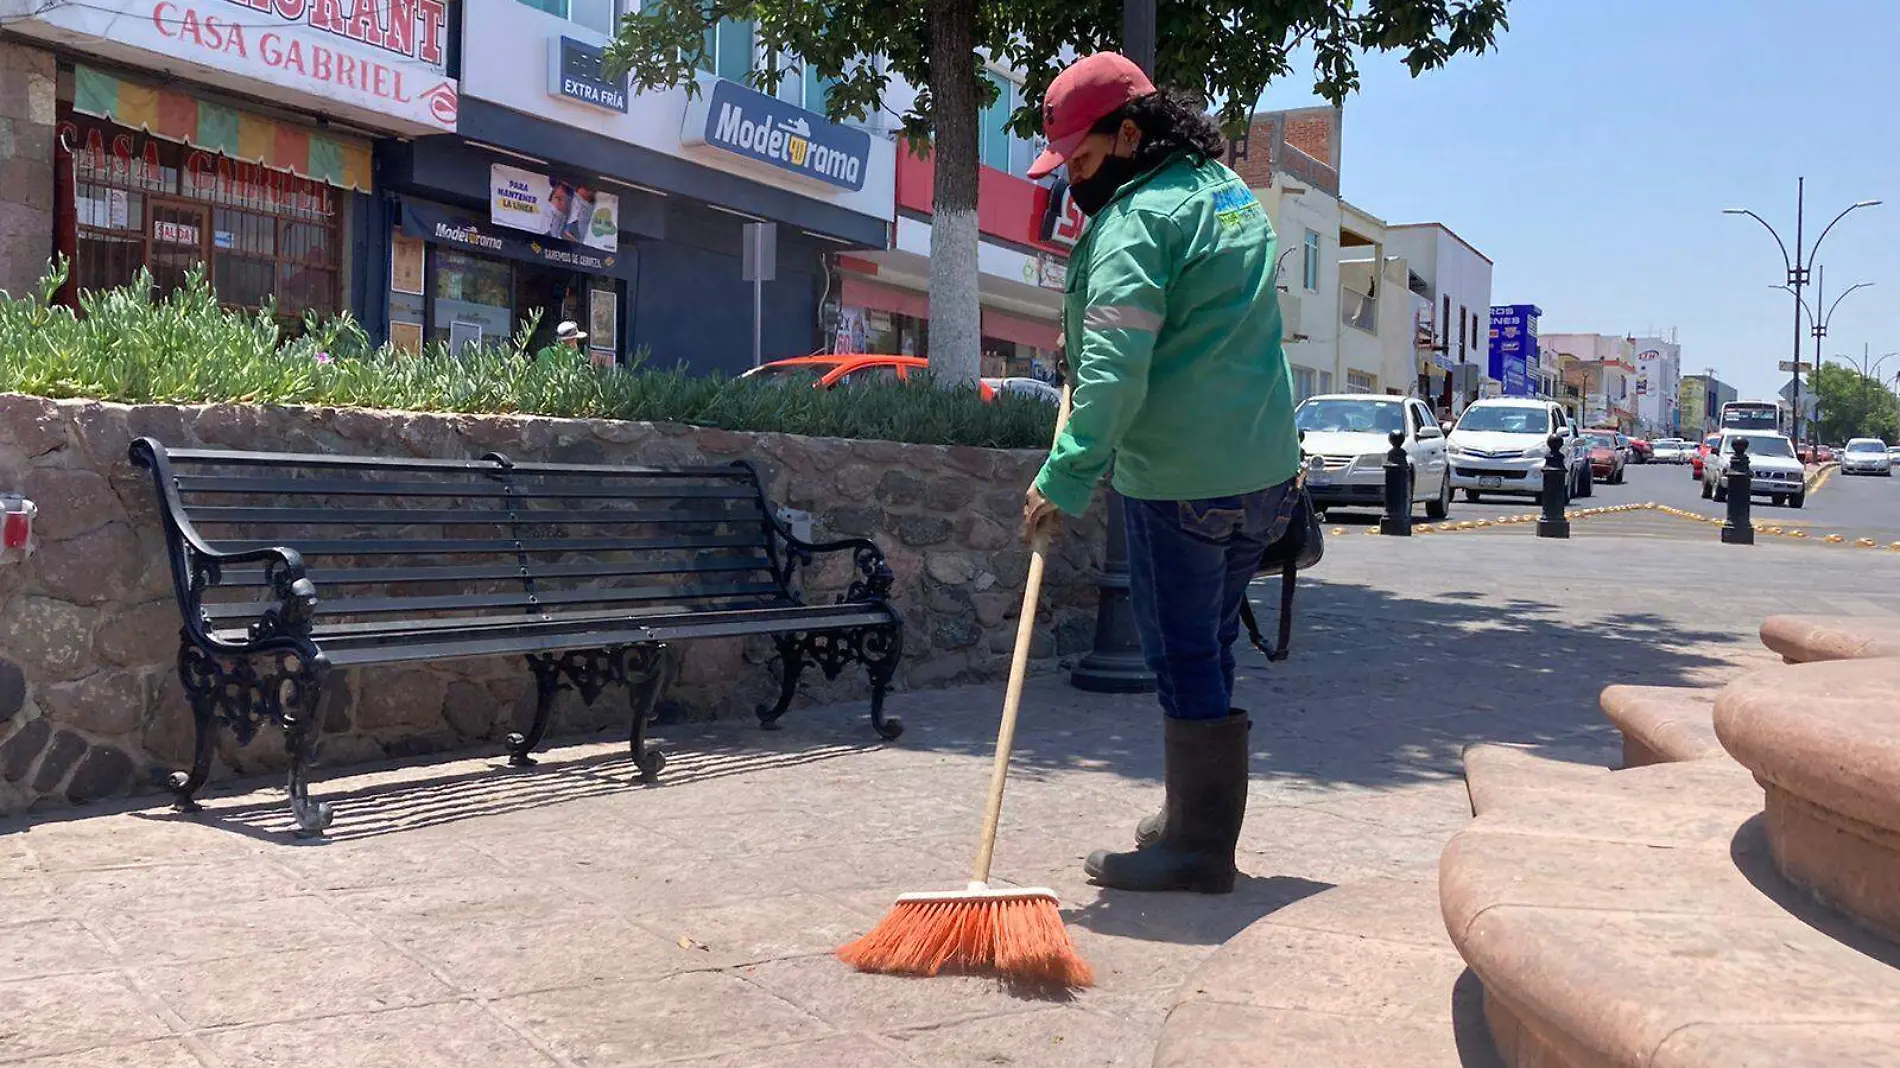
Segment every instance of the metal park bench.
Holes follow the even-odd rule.
[[[282,727],[288,752],[290,805],[301,834],[320,834],[332,819],[329,805],[309,800],[308,782],[326,673],[334,669],[520,654],[536,680],[537,702],[531,727],[506,739],[512,766],[531,766],[561,688],[572,688],[590,705],[610,681],[629,685],[632,754],[645,782],[655,781],[665,756],[645,739],[648,719],[667,682],[666,643],[769,634],[784,665],[778,702],[757,713],[768,728],[787,710],[808,662],[833,678],[854,661],[868,669],[873,727],[888,740],[903,729],[882,707],[902,651],[902,622],[887,600],[893,577],[878,546],[864,538],[808,545],[779,521],[751,465],[662,468],[515,462],[495,453],[478,460],[440,460],[167,448],[149,437],[131,444],[132,462],[151,470],[163,519],[175,596],[183,616],[178,668],[196,725],[193,766],[166,778],[178,811],[195,811],[221,723],[244,745],[266,721]],[[857,575],[839,604],[806,605],[794,584],[797,568],[832,552],[850,553]]]

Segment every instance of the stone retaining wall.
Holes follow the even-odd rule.
[[[153,774],[188,764],[191,717],[175,672],[179,625],[150,477],[126,459],[130,440],[148,434],[170,445],[450,458],[500,451],[521,460],[667,465],[747,459],[760,466],[773,502],[813,513],[817,536],[869,535],[885,549],[898,579],[894,598],[907,624],[900,689],[1000,678],[1005,673],[1028,560],[1015,534],[1022,496],[1042,453],[797,437],[611,421],[242,406],[133,406],[0,395],[0,492],[22,491],[39,505],[34,555],[0,569],[0,813],[18,812],[39,800],[84,801],[153,788]],[[532,702],[528,673],[519,658],[337,673],[325,701],[321,761],[330,764],[412,755],[497,740],[526,720]],[[747,717],[775,691],[770,642],[730,640],[683,645],[677,682],[660,708],[663,719]],[[1091,640],[1103,517],[1099,506],[1085,523],[1069,523],[1050,560],[1034,662],[1044,671],[1085,650]],[[281,735],[269,729],[245,748],[221,738],[217,774],[248,773],[282,765]],[[571,731],[624,723],[625,701],[610,691],[590,711],[566,694],[554,729]],[[862,671],[852,670],[832,684],[807,671],[806,700],[865,700],[869,693]],[[832,601],[849,581],[848,562],[838,558],[806,575],[805,594],[814,602]],[[888,707],[902,715],[901,691]]]

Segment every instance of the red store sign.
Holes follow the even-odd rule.
[[[1050,189],[1036,183],[989,167],[980,167],[978,190],[978,224],[980,233],[1007,244],[1066,257],[1081,232],[1085,219],[1065,194],[1051,241],[1041,240],[1043,221],[1049,207]],[[933,208],[934,156],[919,157],[905,149],[897,153],[896,187],[898,209],[929,216]]]

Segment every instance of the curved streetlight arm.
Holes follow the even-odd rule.
[[[1752,218],[1764,227],[1776,241],[1784,260],[1784,267],[1790,276],[1793,272],[1793,264],[1789,256],[1787,246],[1778,233],[1764,218],[1751,210],[1738,208],[1724,209],[1724,214],[1737,215],[1743,215]]]
[[[1811,264],[1818,255],[1819,248],[1831,229],[1842,219],[1855,210],[1878,205],[1880,200],[1861,201],[1851,205],[1838,214],[1823,230],[1808,250],[1808,260]]]
[[[1831,321],[1831,317],[1841,300],[1856,290],[1868,287],[1875,283],[1869,282],[1862,282],[1850,287],[1839,295],[1831,304],[1826,314],[1821,320],[1821,325],[1824,332]]]
[[[1787,292],[1795,296],[1802,311],[1805,312],[1810,323],[1814,323],[1814,316],[1812,311],[1801,296],[1789,284],[1771,284],[1769,288]]]

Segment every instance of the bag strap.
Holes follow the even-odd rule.
[[[1249,601],[1243,598],[1240,608],[1241,619],[1248,633],[1251,644],[1271,662],[1283,662],[1289,655],[1292,624],[1292,613],[1297,574],[1296,565],[1290,560],[1283,566],[1279,616],[1277,628],[1277,646],[1268,643],[1261,633]]]

